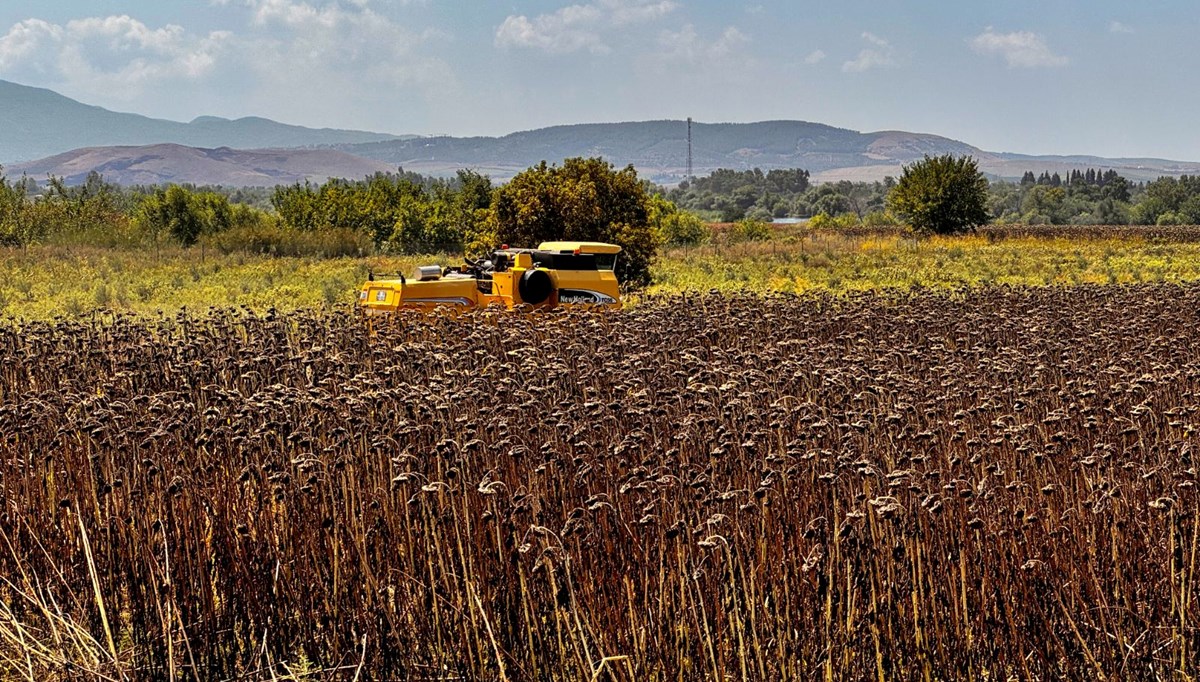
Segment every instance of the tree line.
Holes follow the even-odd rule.
[[[183,186],[120,188],[94,173],[76,188],[54,178],[43,189],[24,179],[10,182],[0,170],[0,243],[9,245],[60,244],[142,247],[172,245],[288,255],[344,256],[371,253],[464,252],[477,255],[504,244],[527,247],[551,240],[606,241],[624,247],[618,266],[621,280],[634,285],[648,283],[649,265],[661,244],[703,239],[709,230],[703,221],[652,191],[631,166],[619,170],[602,159],[573,158],[555,166],[542,162],[497,187],[488,176],[464,169],[451,179],[428,178],[404,171],[378,174],[359,180],[334,180],[275,187],[265,199],[261,194],[246,195],[253,202],[238,203],[235,193],[224,189]]]
[[[1133,183],[1112,169],[1075,169],[1066,174],[1026,171],[1020,181],[992,179],[987,188],[988,223],[1048,225],[1059,224],[1130,224],[1137,225],[1200,224],[1200,179],[1194,176],[1164,177],[1151,182]],[[895,177],[876,182],[837,182],[812,185],[807,171],[724,170],[670,188],[659,188],[663,195],[683,209],[713,221],[732,222],[747,219],[768,221],[780,217],[814,218],[817,226],[842,227],[893,224],[898,220],[886,210],[887,197],[896,185]]]
[[[179,185],[121,188],[94,173],[76,187],[52,177],[45,186],[6,178],[0,168],[0,245],[77,244],[137,247],[175,245],[286,255],[344,256],[371,253],[460,252],[477,254],[505,243],[525,247],[556,238],[616,242],[625,248],[621,274],[632,283],[647,282],[649,263],[662,245],[700,243],[718,237],[725,241],[764,239],[770,235],[764,224],[779,216],[808,216],[816,229],[894,224],[905,218],[895,211],[898,181],[812,184],[807,170],[723,170],[668,190],[640,179],[632,166],[619,169],[600,159],[575,158],[553,165],[542,162],[498,186],[487,176],[466,169],[449,179],[430,178],[402,170],[361,179],[294,184],[261,191]],[[1149,183],[1131,183],[1111,170],[1092,169],[1066,175],[1027,172],[1020,182],[990,181],[972,176],[970,187],[981,192],[982,213],[971,212],[974,222],[1037,224],[1200,224],[1200,177],[1163,178]],[[714,234],[706,221],[715,219],[735,224]]]

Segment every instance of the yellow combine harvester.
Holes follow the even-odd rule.
[[[523,304],[539,307],[554,307],[568,305],[594,305],[608,307],[621,307],[619,287],[614,271],[621,246],[596,242],[545,242],[536,249],[516,249],[505,246],[487,258],[474,261],[468,259],[464,267],[443,269],[435,265],[419,267],[412,280],[401,275],[394,278],[376,279],[373,274],[360,290],[358,303],[369,313],[381,313],[404,309],[430,309],[439,306],[478,307],[498,305],[511,309]]]

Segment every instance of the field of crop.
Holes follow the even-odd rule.
[[[952,288],[967,286],[1015,285],[1035,286],[1104,283],[1176,282],[1200,279],[1200,230],[1189,227],[1165,228],[1046,227],[1042,228],[990,227],[975,235],[918,239],[895,232],[815,233],[796,238],[721,247],[711,246],[669,249],[655,270],[654,293],[670,293],[687,290],[734,292],[760,292],[857,291],[921,287]]]
[[[1046,227],[989,227],[972,236],[915,239],[896,230],[863,230],[840,233],[807,232],[795,227],[785,229],[769,242],[667,249],[653,269],[652,294],[672,294],[684,291],[761,292],[835,292],[914,288],[955,288],[966,286],[1200,281],[1200,227]],[[350,303],[367,272],[410,272],[421,263],[459,264],[458,255],[345,258],[273,257],[176,248],[151,251],[51,246],[0,250],[0,315],[32,319],[84,316],[101,309],[143,314],[244,306],[263,313],[270,308],[293,310]]]
[[[806,296],[691,295],[656,298],[623,312],[516,315],[483,311],[461,318],[404,316],[371,324],[346,313],[216,313],[20,323],[0,329],[0,679],[73,679],[752,680],[1191,680],[1200,674],[1200,501],[1197,490],[1200,407],[1200,285],[1142,284]]]

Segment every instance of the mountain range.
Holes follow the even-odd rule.
[[[355,178],[396,167],[432,175],[451,175],[460,168],[473,168],[501,181],[543,160],[553,163],[574,156],[602,156],[617,166],[634,165],[644,177],[669,185],[687,176],[688,123],[670,120],[557,126],[496,137],[425,137],[333,129],[312,129],[259,118],[226,119],[206,116],[184,123],[118,112],[87,105],[47,90],[0,81],[0,161],[9,175],[25,175],[40,180],[51,174],[77,183],[93,170],[120,184],[190,183],[235,186],[257,186],[341,177]],[[1154,159],[1114,159],[1091,156],[1036,156],[986,151],[960,141],[936,135],[898,131],[861,132],[805,121],[771,121],[754,123],[696,123],[691,127],[694,174],[703,175],[719,168],[805,168],[817,182],[844,180],[868,181],[901,174],[903,166],[933,154],[971,155],[979,160],[981,170],[994,178],[1019,178],[1025,171],[1061,173],[1090,168],[1113,169],[1132,180],[1150,180],[1165,175],[1200,174],[1200,163]]]
[[[13,165],[10,170],[13,175],[23,175],[38,180],[54,175],[69,184],[82,184],[91,172],[99,172],[106,180],[123,185],[154,185],[173,184],[222,185],[232,187],[264,187],[308,181],[320,183],[332,178],[360,178],[376,173],[396,170],[391,165],[333,149],[286,148],[253,150],[238,150],[225,147],[210,149],[168,143],[154,145],[82,148],[36,161]]]
[[[233,120],[205,115],[185,123],[116,112],[82,103],[46,89],[36,88],[0,80],[0,164],[29,161],[84,147],[170,143],[196,147],[266,148],[283,147],[304,147],[339,144],[375,142],[396,139],[395,135],[336,129],[314,129],[280,123],[263,118],[250,117]]]

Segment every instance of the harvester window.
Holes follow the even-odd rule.
[[[594,257],[596,261],[596,269],[606,271],[614,271],[619,254],[596,254]]]
[[[540,252],[532,254],[534,262],[545,268],[567,271],[594,271],[598,269],[597,256],[593,254],[569,254]]]

